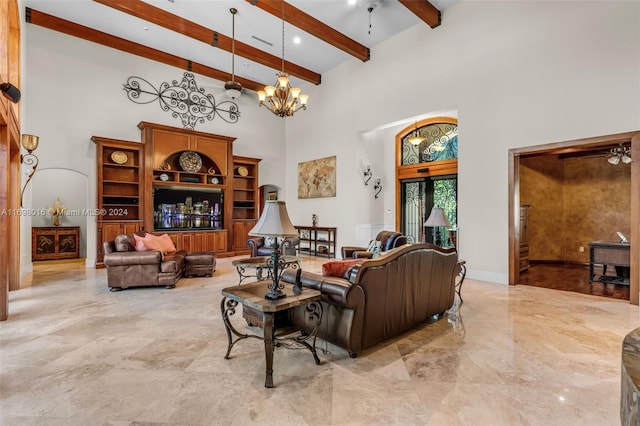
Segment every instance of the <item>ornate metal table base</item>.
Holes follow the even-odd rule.
[[[231,263],[235,266],[239,276],[239,280],[238,284],[242,284],[245,279],[255,277],[256,281],[260,281],[273,278],[272,274],[272,270],[267,262],[269,258],[265,256],[262,257],[250,258],[236,260]],[[279,274],[281,274],[285,269],[290,268],[296,269],[300,267],[301,258],[290,256],[282,256],[283,261],[279,268]],[[250,273],[252,269],[255,269],[255,276]],[[266,276],[263,275],[266,271]]]
[[[462,304],[463,300],[461,296],[461,288],[465,278],[466,274],[466,261],[462,260],[459,260],[458,263],[461,269],[459,273],[458,272],[458,277],[455,284],[455,290],[458,295],[460,299],[460,304]]]
[[[256,338],[264,341],[266,366],[265,373],[265,387],[269,388],[273,388],[273,354],[276,347],[284,347],[288,349],[307,349],[312,353],[315,363],[319,366],[320,360],[316,351],[316,338],[318,329],[322,316],[322,305],[317,301],[306,303],[305,308],[309,320],[315,322],[315,326],[312,332],[308,334],[300,332],[283,336],[276,336],[276,328],[274,324],[274,316],[275,312],[263,312],[263,337],[257,335],[241,333],[234,328],[230,321],[230,316],[234,315],[239,302],[235,300],[223,297],[221,301],[221,311],[228,339],[228,347],[224,359],[230,359],[230,353],[234,345],[239,341],[248,338]]]

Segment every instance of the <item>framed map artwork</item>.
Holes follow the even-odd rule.
[[[315,160],[298,163],[298,199],[332,197],[336,197],[336,155]]]

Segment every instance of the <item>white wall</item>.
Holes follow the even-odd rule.
[[[140,76],[157,86],[162,82],[182,79],[184,71],[26,23],[22,26],[24,87],[22,93],[23,132],[40,136],[40,145],[35,154],[40,158],[39,169],[25,194],[24,208],[37,207],[49,201],[39,198],[48,190],[40,170],[50,169],[71,170],[88,177],[88,194],[79,192],[76,197],[70,194],[60,197],[66,207],[91,208],[96,207],[96,171],[95,144],[90,140],[93,135],[140,142],[141,134],[136,125],[142,120],[182,128],[181,122],[162,110],[157,104],[139,105],[128,100],[122,86],[130,76]],[[258,107],[256,95],[250,92],[237,100],[242,116],[237,124],[228,124],[218,117],[201,125],[196,126],[195,130],[235,137],[234,154],[261,158],[259,184],[272,184],[285,187],[284,171],[280,163],[284,155],[284,125],[281,119]],[[27,218],[21,222],[21,241],[22,273],[30,271],[31,221]],[[196,75],[197,84],[213,94],[218,101],[224,100],[222,82]],[[95,219],[90,218],[85,241],[87,259],[95,260],[96,244]]]
[[[506,283],[508,274],[508,149],[640,129],[640,3],[623,1],[589,2],[463,1],[446,10],[440,27],[433,30],[421,23],[372,49],[370,62],[350,61],[324,74],[322,86],[305,88],[310,95],[309,109],[287,122],[287,181],[296,182],[297,162],[333,155],[338,155],[338,197],[331,199],[297,200],[295,185],[287,185],[288,208],[294,222],[309,225],[311,213],[318,213],[320,225],[337,226],[339,245],[349,242],[357,224],[367,220],[378,220],[380,212],[395,208],[394,190],[395,139],[385,129],[372,136],[367,132],[396,121],[443,109],[457,109],[459,121],[459,218],[461,255],[467,262],[470,277]],[[380,152],[373,153],[362,133],[374,140],[375,152],[381,147],[385,188],[382,198],[372,202],[370,194],[355,176],[355,159],[367,152],[379,159]],[[385,214],[384,226],[393,226],[394,221]]]

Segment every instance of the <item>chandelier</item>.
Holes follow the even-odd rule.
[[[300,88],[291,87],[288,74],[284,70],[285,29],[284,8],[284,0],[282,2],[282,71],[277,73],[277,81],[274,86],[266,86],[265,89],[257,92],[259,100],[259,106],[264,106],[277,116],[283,117],[293,116],[295,112],[301,109],[306,109],[306,105],[308,100],[308,95],[300,94],[301,90]]]
[[[624,147],[622,144],[619,146],[611,149],[608,155],[609,158],[607,160],[610,164],[614,165],[618,165],[622,160],[622,163],[627,164],[631,163],[632,161],[631,155],[631,151],[630,147]]]
[[[230,12],[232,15],[232,75],[231,73],[232,79],[225,83],[225,94],[229,97],[234,100],[240,96],[242,92],[242,86],[239,82],[235,81],[235,16],[237,13],[237,8],[230,8]]]

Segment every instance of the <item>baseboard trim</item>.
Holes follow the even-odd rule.
[[[472,279],[482,281],[486,281],[501,284],[508,285],[508,274],[504,274],[492,272],[476,270],[469,269],[467,272],[466,277]]]
[[[561,260],[530,260],[529,264],[541,264],[570,265],[589,266],[589,263],[587,262],[565,261]]]

